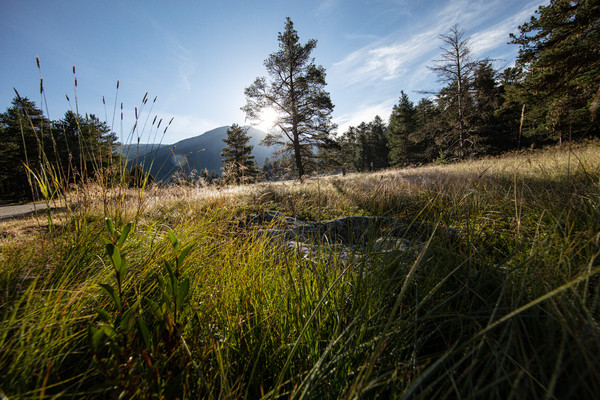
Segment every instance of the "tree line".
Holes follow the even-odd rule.
[[[600,135],[597,111],[600,99],[600,3],[596,0],[571,1],[551,0],[548,6],[540,6],[530,20],[519,27],[519,33],[509,35],[510,43],[520,46],[515,66],[499,71],[494,68],[493,59],[473,59],[464,29],[456,25],[440,36],[441,54],[430,67],[444,86],[435,93],[427,93],[415,104],[403,90],[387,122],[378,117],[335,135],[336,126],[332,121],[333,104],[327,91],[325,69],[315,63],[311,54],[317,43],[313,38],[303,45],[291,19],[287,18],[284,31],[278,34],[279,49],[264,61],[269,77],[258,77],[245,91],[247,102],[242,109],[250,121],[259,120],[264,109],[271,108],[279,114],[264,143],[280,146],[280,158],[266,161],[262,172],[265,179],[292,177],[301,179],[311,173],[333,169],[359,172],[435,162],[448,162],[504,152],[525,147],[540,146]],[[0,196],[14,198],[29,197],[33,189],[32,172],[47,170],[64,181],[75,183],[119,172],[107,170],[115,162],[116,136],[106,124],[93,115],[81,116],[69,110],[60,121],[49,121],[31,100],[17,96],[6,112],[0,115]],[[221,182],[236,184],[254,182],[261,173],[252,156],[245,129],[235,124],[229,129],[222,155],[224,164]],[[143,175],[143,171],[135,171],[134,178]],[[217,178],[207,172],[206,179]]]
[[[452,161],[504,152],[525,147],[549,145],[600,134],[597,112],[600,95],[600,5],[597,0],[577,1],[552,0],[548,6],[540,6],[531,20],[519,27],[519,33],[510,35],[510,43],[520,46],[515,66],[499,71],[494,68],[492,59],[473,59],[464,29],[456,25],[440,36],[442,53],[429,69],[437,74],[443,86],[437,93],[429,93],[415,104],[403,90],[387,122],[378,117],[369,122],[364,122],[335,137],[331,114],[334,107],[325,88],[325,69],[315,65],[310,53],[316,46],[315,39],[301,45],[291,19],[287,19],[284,32],[279,34],[279,50],[264,61],[270,80],[260,76],[245,91],[247,103],[243,108],[249,120],[258,120],[262,110],[270,106],[281,115],[274,125],[275,130],[265,142],[283,146],[283,153],[294,167],[296,177],[301,178],[308,173],[332,166],[345,171],[370,171],[388,167]]]
[[[55,179],[65,183],[78,183],[97,178],[100,173],[105,179],[110,173],[115,174],[120,172],[113,166],[118,165],[116,150],[117,138],[108,125],[93,114],[83,116],[68,110],[62,119],[51,122],[30,99],[16,95],[7,111],[0,115],[0,196],[12,200],[38,198],[38,180],[41,174],[47,174]]]
[[[515,65],[498,72],[490,59],[476,60],[471,57],[468,38],[463,29],[456,25],[447,33],[440,35],[442,46],[441,57],[430,67],[445,85],[433,96],[420,99],[416,105],[402,90],[398,103],[394,106],[387,126],[378,116],[371,122],[348,129],[339,140],[341,150],[337,160],[346,168],[358,171],[372,170],[390,166],[402,166],[434,162],[444,162],[505,152],[526,147],[549,145],[589,137],[598,137],[600,133],[597,114],[600,91],[600,3],[596,1],[554,1],[546,6],[540,6],[531,20],[519,27],[519,34],[510,34],[510,43],[521,46]]]

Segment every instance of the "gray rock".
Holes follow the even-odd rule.
[[[419,251],[422,247],[421,243],[434,231],[435,225],[418,223],[408,224],[397,219],[386,217],[358,216],[347,216],[324,222],[304,221],[274,210],[267,210],[253,214],[249,214],[238,219],[238,226],[247,229],[253,227],[257,227],[256,234],[260,237],[266,237],[274,246],[278,245],[287,251],[292,251],[301,258],[312,262],[337,260],[345,263],[351,260],[359,260],[365,257],[383,257],[390,260],[397,260],[398,256],[410,249]],[[448,229],[449,235],[454,235],[457,231]]]

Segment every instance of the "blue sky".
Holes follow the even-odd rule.
[[[162,142],[173,143],[223,125],[247,123],[240,107],[245,104],[244,89],[258,77],[266,74],[263,64],[268,55],[278,49],[277,34],[283,30],[286,16],[291,18],[303,43],[312,38],[319,40],[313,56],[327,71],[327,87],[335,107],[333,117],[342,133],[348,126],[370,121],[377,115],[387,120],[403,89],[415,103],[422,95],[418,91],[439,89],[436,76],[427,69],[440,54],[440,35],[457,23],[467,31],[474,57],[493,57],[497,68],[513,65],[518,46],[508,44],[508,35],[529,19],[538,7],[549,1],[531,0],[367,0],[219,1],[39,0],[0,0],[0,50],[4,58],[0,66],[0,111],[4,112],[14,97],[13,87],[40,106],[39,78],[35,57],[39,57],[48,107],[43,107],[52,120],[61,119],[65,111],[75,107],[72,66],[76,66],[78,107],[81,113],[94,113],[112,125],[114,101],[124,104],[124,121],[121,128],[118,110],[113,129],[125,140],[133,125],[134,111],[147,91],[150,100],[140,115],[174,120]],[[153,135],[152,131],[139,129],[143,135]],[[156,96],[157,100],[151,108],[150,103]],[[142,137],[142,143],[153,138]]]

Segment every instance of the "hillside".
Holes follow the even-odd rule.
[[[149,154],[153,153],[157,150],[164,147],[169,147],[165,144],[147,143],[137,143],[135,144],[123,144],[119,145],[116,151],[119,155],[123,156],[126,161],[129,162],[134,160],[145,154]]]
[[[181,171],[187,175],[193,170],[200,171],[206,169],[220,174],[223,165],[220,154],[225,145],[223,140],[227,135],[228,126],[223,126],[206,132],[198,136],[180,141],[172,145],[148,147],[148,151],[143,154],[141,145],[138,157],[138,163],[145,172],[149,171],[156,180],[167,182],[175,171]],[[249,144],[254,146],[252,153],[257,163],[262,166],[266,157],[273,158],[274,147],[264,146],[260,144],[266,133],[250,126],[248,133],[250,140]],[[131,149],[128,159],[131,166],[134,162],[135,150]]]

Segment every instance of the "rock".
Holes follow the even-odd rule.
[[[358,216],[347,216],[324,222],[304,221],[274,210],[267,210],[253,214],[249,214],[238,219],[238,227],[246,229],[253,227],[258,228],[255,232],[258,237],[265,237],[274,245],[279,245],[283,248],[294,252],[301,258],[315,262],[320,259],[330,261],[334,258],[344,263],[353,260],[376,256],[397,260],[399,255],[410,249],[420,250],[422,244],[435,229],[435,225],[419,223],[408,224],[397,219],[386,217]],[[449,234],[454,235],[455,231],[448,230]]]
[[[238,226],[241,228],[245,228],[249,226],[261,225],[268,224],[268,225],[275,224],[287,226],[291,228],[301,228],[307,226],[306,223],[296,218],[288,216],[280,212],[271,210],[267,210],[257,213],[249,214],[238,219]]]

